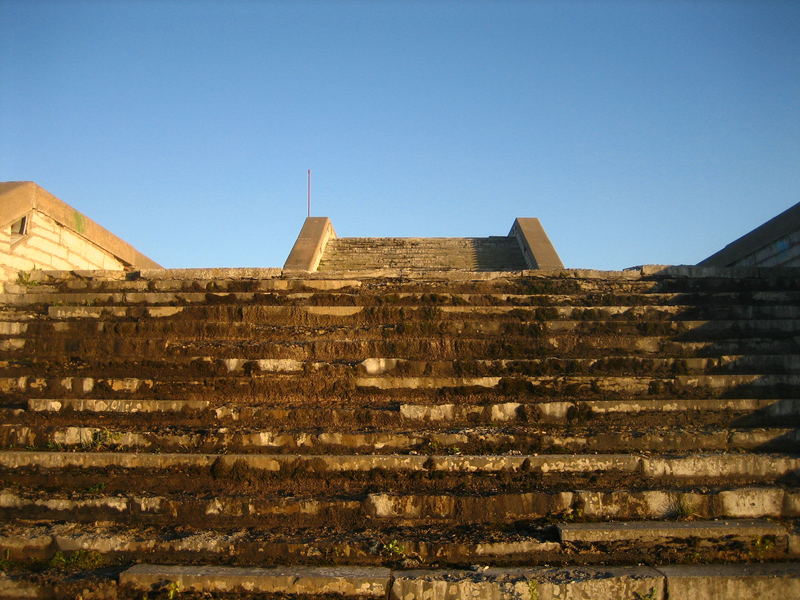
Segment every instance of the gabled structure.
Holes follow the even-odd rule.
[[[454,270],[473,271],[520,271],[532,269],[559,269],[564,267],[538,218],[516,218],[508,236],[495,236],[475,238],[381,238],[375,237],[353,238],[338,238],[329,217],[308,217],[284,266],[286,271],[316,272],[400,270],[411,271],[427,270],[442,271]]]
[[[16,279],[18,272],[39,269],[73,270],[79,269],[122,270],[128,268],[161,268],[159,265],[89,218],[57,198],[35,183],[29,182],[0,182],[0,280]]]
[[[730,267],[751,266],[770,267],[774,266],[787,267],[800,266],[800,202],[739,238],[711,256],[700,262],[698,266]]]

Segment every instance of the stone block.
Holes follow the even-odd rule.
[[[777,563],[772,564],[709,565],[693,566],[672,566],[658,567],[658,571],[665,576],[667,593],[670,600],[722,599],[729,600],[787,600],[791,598],[800,598],[800,563]]]
[[[648,542],[671,538],[700,538],[713,539],[729,536],[737,537],[786,536],[788,531],[780,524],[758,520],[726,520],[724,521],[681,521],[673,522],[651,521],[560,524],[558,527],[562,541],[596,543],[636,540]]]
[[[719,515],[725,517],[736,518],[780,517],[783,513],[784,497],[785,493],[783,489],[777,488],[761,488],[751,487],[731,490],[724,490],[719,493],[716,500],[716,507]]]
[[[172,582],[179,585],[178,589],[197,592],[220,593],[242,591],[252,593],[266,593],[313,596],[330,594],[344,597],[373,598],[386,598],[389,591],[391,573],[389,569],[377,567],[305,567],[301,566],[266,568],[254,568],[178,566],[139,564],[121,573],[119,577],[120,585],[140,590],[165,589],[165,584]]]

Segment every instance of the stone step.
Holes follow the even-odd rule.
[[[339,269],[399,267],[424,269],[437,268],[459,268],[473,270],[525,270],[526,263],[516,238],[501,238],[403,239],[338,238],[329,241],[321,257],[318,270],[322,272]]]
[[[562,542],[597,544],[630,541],[651,542],[677,538],[692,539],[710,539],[715,540],[723,537],[745,539],[762,538],[766,536],[777,538],[786,538],[788,532],[785,526],[768,520],[754,520],[723,520],[670,522],[648,521],[592,523],[577,523],[561,524],[557,526]]]
[[[328,567],[307,567],[299,566],[263,568],[255,568],[179,566],[138,564],[122,572],[119,577],[120,586],[147,593],[157,593],[165,591],[211,593],[238,593],[245,589],[247,593],[303,595],[316,595],[332,594],[342,598],[387,598],[392,582],[391,572],[388,568],[348,566]]]
[[[152,357],[132,363],[129,359],[106,360],[92,369],[82,369],[85,374],[101,377],[103,373],[121,373],[135,370],[139,375],[180,376],[219,376],[245,374],[294,374],[305,377],[317,374],[330,378],[335,377],[386,376],[421,379],[458,378],[491,378],[539,376],[586,375],[605,376],[627,374],[641,376],[702,375],[788,375],[800,373],[800,354],[766,354],[762,355],[726,355],[714,357],[658,357],[620,356],[597,358],[476,359],[424,361],[390,357],[375,357],[354,361],[304,361],[287,358],[240,358],[205,356],[183,357]],[[12,361],[0,365],[0,375],[17,375],[42,372],[71,374],[75,369],[76,355],[59,359],[28,359],[19,363]]]
[[[138,360],[142,357],[183,357],[204,356],[256,360],[260,358],[280,359],[359,362],[365,357],[396,356],[414,360],[435,356],[440,360],[459,360],[489,356],[498,359],[517,359],[541,356],[583,358],[601,355],[606,358],[620,356],[699,358],[732,355],[800,354],[800,341],[793,338],[779,339],[757,338],[709,341],[680,341],[668,336],[604,335],[585,336],[579,339],[569,333],[537,338],[529,336],[504,336],[502,341],[462,336],[457,339],[444,340],[440,337],[375,338],[352,336],[348,339],[321,339],[299,340],[286,334],[251,337],[257,334],[251,330],[250,336],[205,338],[198,329],[197,337],[158,336],[156,332],[138,331],[132,335],[122,335],[116,331],[101,335],[94,332],[81,334],[77,330],[70,334],[44,334],[36,337],[0,339],[0,350],[7,341],[10,349],[22,349],[40,359],[70,355],[124,358]]]
[[[216,530],[166,527],[139,528],[97,523],[89,529],[84,523],[63,522],[43,525],[4,525],[0,531],[0,552],[11,561],[50,560],[59,552],[66,556],[80,551],[96,557],[97,564],[130,563],[145,554],[151,562],[208,564],[221,563],[263,567],[278,564],[330,565],[333,560],[337,565],[421,567],[463,565],[504,566],[524,564],[530,567],[544,564],[615,565],[646,561],[656,564],[677,564],[693,561],[748,563],[754,560],[777,562],[797,557],[789,547],[789,534],[761,536],[759,527],[736,529],[735,525],[718,529],[719,538],[691,538],[678,522],[674,537],[685,545],[660,541],[651,542],[646,539],[614,542],[614,553],[588,547],[578,554],[572,549],[579,543],[563,542],[547,529],[500,530],[479,526],[464,528],[417,528],[369,529],[353,532],[312,529],[286,533],[250,528]],[[686,554],[685,543],[693,541],[693,552]]]
[[[114,351],[143,348],[149,351],[180,351],[191,345],[223,348],[230,346],[257,350],[261,344],[273,351],[311,352],[336,342],[336,351],[355,353],[361,357],[390,355],[394,352],[408,353],[431,347],[437,352],[465,352],[458,357],[480,356],[482,352],[490,352],[493,357],[511,352],[525,352],[525,356],[556,355],[599,349],[604,352],[627,348],[637,353],[664,353],[671,355],[716,351],[721,354],[760,353],[773,347],[797,348],[800,322],[795,320],[702,322],[695,321],[630,323],[617,321],[593,322],[560,321],[516,322],[469,320],[449,320],[431,324],[417,322],[366,324],[356,328],[330,324],[321,326],[293,326],[285,324],[206,321],[193,320],[92,321],[88,320],[35,323],[25,337],[6,338],[25,340],[29,352],[43,353],[89,351],[104,344],[114,344]],[[381,350],[387,346],[398,350]]]
[[[171,317],[209,318],[213,320],[248,321],[266,319],[292,319],[292,323],[301,324],[308,320],[343,319],[372,322],[390,322],[394,320],[418,320],[433,321],[457,318],[504,318],[516,321],[549,321],[560,320],[571,321],[636,320],[659,321],[667,320],[686,321],[709,320],[800,320],[800,305],[713,305],[701,306],[679,305],[628,306],[624,305],[600,306],[548,306],[544,307],[485,305],[427,305],[379,306],[339,305],[298,305],[294,306],[248,303],[227,303],[221,299],[194,305],[114,304],[92,305],[70,305],[48,304],[46,313],[50,319],[166,318]]]
[[[728,600],[782,600],[800,595],[800,568],[797,563],[756,563],[750,564],[676,565],[663,566],[486,568],[478,567],[468,570],[385,570],[387,574],[386,594],[380,596],[392,600],[459,600],[466,598],[501,600],[545,600],[589,598],[595,600],[644,599],[653,600],[701,598],[724,598]],[[272,591],[279,596],[314,596],[326,594],[334,587],[339,597],[345,597],[369,575],[384,574],[380,567],[319,567],[287,566],[256,568],[204,565],[169,565],[138,564],[120,573],[118,586],[115,579],[99,579],[91,584],[80,580],[81,591],[67,579],[49,583],[12,576],[0,577],[0,598],[72,598],[84,591],[93,598],[122,598],[126,592],[135,592],[137,598],[145,594],[172,595],[200,594],[205,596],[220,594],[234,598],[256,593],[269,598]],[[359,589],[359,597],[370,597]]]
[[[228,427],[214,427],[209,424],[196,428],[180,428],[173,424],[159,426],[149,422],[122,427],[105,419],[94,426],[85,424],[60,426],[40,422],[28,424],[0,424],[0,444],[7,448],[73,448],[170,452],[258,452],[265,451],[316,454],[337,453],[437,454],[443,451],[455,454],[531,453],[596,452],[626,452],[639,451],[656,452],[762,450],[800,450],[800,431],[796,428],[720,429],[669,428],[631,422],[629,427],[617,430],[555,431],[520,425],[492,429],[486,428],[435,430],[393,431],[387,426],[379,432],[349,430],[330,426],[322,433],[316,428],[308,432],[276,429],[252,429],[232,430]]]
[[[84,306],[111,304],[191,305],[212,302],[223,302],[228,304],[251,303],[268,306],[415,306],[419,305],[440,306],[514,306],[518,307],[585,306],[772,306],[798,305],[800,293],[792,291],[734,292],[699,293],[620,291],[612,293],[592,291],[563,294],[554,293],[452,292],[445,288],[440,291],[402,291],[358,289],[315,291],[233,291],[223,290],[201,291],[163,290],[125,291],[37,290],[12,293],[8,285],[0,298],[4,303],[16,305],[30,305],[49,304]]]
[[[409,424],[438,423],[451,426],[464,424],[557,423],[573,422],[578,415],[586,422],[607,415],[621,415],[627,420],[638,414],[655,414],[662,420],[671,413],[687,413],[696,420],[700,414],[722,412],[735,419],[748,415],[785,422],[800,417],[800,399],[710,398],[693,399],[673,398],[614,400],[592,400],[520,402],[492,402],[481,404],[438,402],[434,404],[414,403],[393,403],[382,406],[321,406],[314,401],[309,405],[276,406],[263,403],[253,404],[229,403],[213,404],[207,400],[182,400],[91,398],[29,398],[26,405],[31,412],[63,412],[68,416],[73,413],[104,413],[126,415],[141,413],[179,413],[188,418],[200,415],[225,421],[254,423],[287,424],[281,430],[304,426],[314,428],[323,423],[336,427],[356,423],[365,426],[396,428]],[[19,417],[26,412],[17,410],[13,415],[9,414],[5,418]],[[178,422],[173,414],[171,422]]]
[[[618,600],[622,599],[657,600],[723,599],[728,600],[784,600],[793,596],[800,597],[800,566],[796,563],[751,564],[677,565],[649,567],[636,566],[597,568],[588,567],[574,568],[567,567],[502,569],[492,568],[477,571],[447,571],[439,570],[394,572],[390,600],[459,600],[463,598],[483,598],[495,600],[550,600],[567,599]]]
[[[0,451],[0,468],[8,471],[30,468],[41,470],[73,469],[90,471],[110,469],[164,471],[192,469],[199,473],[221,477],[244,470],[254,473],[273,474],[281,477],[295,473],[338,474],[379,472],[430,476],[437,473],[481,474],[514,473],[526,474],[607,473],[636,473],[643,477],[676,481],[767,481],[795,476],[800,468],[800,459],[789,455],[745,452],[659,456],[628,454],[461,455],[369,455],[235,454],[147,453],[116,452]]]
[[[585,520],[622,519],[670,519],[661,523],[648,524],[653,529],[672,529],[684,519],[800,518],[800,490],[766,486],[723,489],[704,489],[698,492],[673,489],[547,491],[496,493],[486,495],[372,492],[355,497],[304,497],[234,494],[161,494],[119,491],[110,495],[102,490],[67,490],[48,492],[11,488],[0,490],[0,513],[4,518],[40,521],[114,521],[144,524],[176,524],[206,527],[320,527],[330,523],[348,523],[350,528],[401,526],[421,526],[433,524],[499,524],[526,521],[568,522],[566,528]],[[590,531],[602,530],[614,523],[579,523]],[[591,535],[579,532],[564,541],[576,541],[575,536]]]
[[[23,396],[47,398],[97,396],[133,399],[159,397],[212,397],[218,393],[249,400],[255,397],[266,403],[294,400],[302,403],[309,393],[318,400],[361,396],[364,401],[386,401],[389,397],[402,395],[409,399],[440,398],[444,395],[460,393],[491,395],[494,402],[503,399],[513,400],[552,397],[565,394],[570,398],[581,397],[594,400],[604,398],[618,400],[646,397],[654,399],[677,395],[702,398],[725,397],[753,397],[776,398],[796,395],[800,390],[800,374],[760,374],[645,376],[632,377],[595,375],[591,376],[574,375],[494,377],[339,376],[325,373],[318,377],[302,377],[284,373],[253,373],[249,375],[201,376],[196,377],[175,375],[166,380],[153,377],[104,377],[102,373],[76,378],[68,372],[59,377],[36,377],[25,375],[0,378],[0,391],[3,395],[5,406],[14,406]]]

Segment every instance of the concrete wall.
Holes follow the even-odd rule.
[[[121,270],[132,267],[148,269],[161,268],[159,265],[101,226],[63,202],[33,182],[0,182],[0,282],[16,279],[20,271],[56,269],[61,270],[86,269]],[[20,219],[25,219],[24,232],[20,232]]]
[[[85,269],[123,270],[126,265],[109,252],[60,224],[50,217],[34,209],[26,215],[26,233],[22,235],[12,234],[12,223],[5,224],[0,231],[0,278],[5,280],[16,279],[18,271],[28,271],[34,269],[55,269],[60,270]]]
[[[697,264],[701,266],[738,267],[758,266],[763,267],[800,267],[800,202],[792,207],[743,236],[708,258]]]
[[[300,233],[283,267],[285,271],[301,271],[312,272],[316,271],[326,246],[329,240],[337,237],[329,217],[308,217],[305,221]]]

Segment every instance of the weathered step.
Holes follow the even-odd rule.
[[[317,403],[277,407],[262,403],[251,405],[237,403],[212,406],[210,401],[190,400],[68,398],[29,398],[26,403],[31,412],[96,412],[118,414],[177,412],[187,416],[202,414],[208,409],[217,419],[250,422],[267,422],[283,431],[305,426],[315,428],[324,423],[340,428],[349,424],[378,425],[395,429],[411,423],[443,423],[447,425],[525,423],[561,423],[578,419],[585,421],[605,415],[622,415],[686,413],[727,413],[730,417],[752,415],[753,422],[792,419],[800,416],[800,399],[768,399],[734,398],[689,399],[675,398],[658,399],[640,398],[628,400],[542,401],[530,403],[512,402],[493,402],[482,404],[439,402],[434,404],[400,403],[377,407],[360,406],[350,407],[321,406]]]
[[[46,399],[32,398],[27,401],[28,410],[38,412],[56,412],[60,411],[93,412],[144,413],[181,412],[194,412],[208,410],[211,401],[205,400],[172,400],[150,399],[110,399],[76,398]]]
[[[151,593],[158,593],[171,588],[179,592],[234,593],[245,590],[249,593],[312,595],[334,594],[338,597],[369,598],[387,598],[391,584],[391,572],[388,568],[376,567],[305,567],[301,566],[264,568],[242,568],[209,566],[201,567],[138,564],[122,572],[119,577],[120,586]]]
[[[173,373],[177,376],[192,374],[214,376],[245,373],[322,375],[329,376],[403,376],[424,378],[455,377],[496,378],[526,376],[579,375],[639,375],[666,376],[678,374],[695,375],[729,374],[800,374],[800,354],[767,354],[763,355],[732,355],[688,358],[623,356],[593,358],[471,359],[441,360],[414,360],[390,357],[373,357],[358,361],[347,361],[344,357],[336,362],[320,361],[303,361],[291,358],[240,358],[205,356],[151,358],[137,362],[136,369],[140,375]],[[0,372],[7,375],[42,371],[46,368],[52,373],[63,372],[68,375],[74,370],[75,356],[59,359],[31,359],[15,365],[12,361],[0,366]],[[102,367],[97,369],[98,376],[102,371],[119,373],[131,368],[130,358],[103,360]]]
[[[453,360],[486,357],[509,360],[545,356],[558,356],[579,358],[628,356],[690,358],[712,358],[716,356],[794,354],[800,353],[800,343],[792,338],[781,339],[753,338],[711,341],[689,341],[675,340],[670,336],[612,335],[599,334],[577,337],[569,333],[537,337],[507,335],[500,341],[479,337],[460,336],[456,339],[442,340],[440,336],[432,337],[395,336],[369,337],[362,332],[346,339],[316,339],[300,340],[295,336],[260,335],[254,329],[236,338],[223,325],[211,340],[207,334],[209,323],[198,324],[196,336],[179,337],[156,332],[139,331],[131,333],[116,331],[99,336],[95,330],[68,334],[41,333],[35,337],[0,339],[0,349],[16,350],[25,348],[27,354],[36,356],[38,360],[67,355],[79,355],[84,360],[112,356],[118,359],[138,360],[145,356],[149,358],[207,356],[218,359],[227,358],[255,360],[263,357],[309,361],[339,361],[358,362],[366,357],[401,356],[407,360],[422,359],[435,356],[440,360]]]
[[[558,395],[591,399],[603,398],[660,397],[679,395],[691,397],[769,397],[793,396],[800,392],[800,374],[767,374],[644,376],[563,375],[556,376],[472,377],[408,377],[377,376],[353,377],[349,375],[324,374],[318,377],[276,373],[231,374],[218,376],[178,374],[163,379],[122,376],[103,376],[102,372],[82,377],[72,377],[70,371],[59,377],[33,377],[26,375],[0,378],[0,392],[6,394],[7,401],[17,395],[48,397],[67,395],[80,395],[129,397],[135,396],[192,397],[224,394],[230,397],[257,397],[264,402],[295,399],[302,404],[308,397],[338,399],[345,393],[349,398],[357,394],[374,399],[404,395],[409,398],[441,398],[442,394],[468,393],[492,395],[495,402],[501,398],[527,399],[553,397]]]
[[[48,347],[42,337],[59,337],[84,346],[79,340],[89,336],[108,336],[123,343],[119,338],[171,340],[178,344],[182,338],[190,340],[217,338],[224,340],[254,340],[305,343],[322,340],[343,340],[388,339],[394,341],[414,339],[436,339],[443,335],[496,341],[499,334],[517,345],[526,338],[540,345],[544,343],[559,343],[573,335],[572,344],[583,342],[583,338],[611,345],[615,336],[665,337],[677,342],[736,342],[765,337],[779,341],[791,340],[800,330],[800,320],[794,319],[697,321],[693,320],[630,321],[616,320],[530,320],[507,317],[490,319],[456,318],[425,320],[411,320],[399,317],[360,323],[356,329],[336,318],[310,323],[306,314],[294,319],[277,320],[268,316],[243,321],[236,315],[217,315],[175,319],[147,319],[142,316],[125,320],[91,319],[34,322],[29,326],[27,339],[38,338],[33,348]],[[338,307],[349,312],[354,307]],[[172,310],[177,307],[152,307]],[[567,343],[560,351],[570,347]]]
[[[566,567],[484,568],[468,570],[386,570],[388,600],[460,600],[466,598],[501,600],[528,600],[585,599],[600,600],[643,599],[653,600],[703,598],[723,598],[727,600],[780,600],[800,596],[800,565],[785,562],[781,563],[598,567]],[[189,594],[212,595],[221,594],[234,598],[248,595],[248,582],[255,581],[251,591],[267,594],[258,587],[260,581],[280,590],[279,595],[314,597],[328,592],[330,584],[346,591],[365,572],[372,574],[382,572],[379,568],[304,567],[290,566],[254,568],[207,565],[166,565],[140,564],[123,571],[118,580],[99,579],[91,583],[80,581],[84,592],[95,598],[127,598],[130,592],[138,599],[143,593],[176,596]],[[65,578],[60,581],[44,583],[15,576],[0,577],[0,598],[45,598],[74,597],[79,589]],[[346,593],[339,592],[339,597],[347,597]]]
[[[57,425],[41,421],[16,424],[0,423],[0,444],[7,448],[71,448],[112,451],[127,450],[166,452],[281,452],[314,454],[337,453],[437,454],[443,452],[472,455],[513,453],[614,452],[659,452],[755,450],[794,451],[800,449],[800,428],[752,428],[666,427],[662,424],[628,422],[626,426],[608,426],[601,431],[589,426],[583,430],[571,427],[566,431],[549,426],[548,430],[529,424],[506,425],[500,428],[474,427],[448,430],[386,428],[378,432],[367,430],[361,431],[330,425],[324,430],[266,429],[215,427],[205,423],[195,427],[145,422],[126,425],[97,419],[95,424],[82,421],[81,425]]]
[[[4,525],[0,531],[0,551],[10,561],[51,559],[58,552],[66,554],[81,551],[96,554],[101,561],[112,559],[118,564],[146,555],[149,560],[166,564],[206,564],[220,563],[260,567],[278,564],[384,566],[401,565],[406,568],[459,565],[521,565],[532,566],[545,564],[602,565],[627,564],[646,561],[652,564],[678,564],[689,561],[747,563],[753,560],[785,561],[796,557],[787,547],[789,535],[727,537],[721,528],[719,538],[688,538],[695,541],[691,555],[686,553],[687,538],[651,542],[646,540],[618,541],[575,553],[576,543],[555,541],[553,533],[545,529],[523,528],[519,530],[476,526],[453,528],[396,528],[335,532],[329,528],[282,532],[253,529],[230,529],[218,530],[165,527],[128,527],[98,523],[88,529],[84,523],[63,522],[36,526]],[[613,544],[613,553],[606,551]]]
[[[647,521],[592,523],[577,523],[561,524],[557,525],[562,542],[574,542],[593,544],[632,541],[651,542],[677,538],[692,539],[717,539],[722,538],[755,539],[770,536],[777,539],[782,538],[785,544],[788,532],[785,526],[771,521],[747,519],[749,520],[726,520],[671,522]]]
[[[373,322],[377,321],[450,319],[467,316],[487,319],[505,317],[517,320],[560,320],[583,321],[614,320],[683,320],[687,321],[708,320],[796,320],[800,318],[800,307],[789,305],[727,305],[681,306],[677,305],[635,306],[559,306],[538,307],[518,306],[449,306],[411,305],[402,307],[337,305],[293,306],[253,304],[253,293],[247,297],[238,293],[235,304],[223,304],[228,294],[217,294],[218,300],[198,299],[198,305],[136,305],[106,304],[99,306],[48,305],[47,316],[52,319],[144,318],[186,317],[251,321],[265,318],[290,319],[294,322],[324,322],[331,319],[346,319],[357,322]]]
[[[390,600],[460,600],[464,598],[483,598],[495,600],[555,600],[559,599],[626,600],[680,600],[703,599],[748,600],[785,600],[792,597],[800,597],[800,565],[796,563],[749,564],[677,565],[651,567],[555,568],[500,569],[492,568],[480,571],[447,571],[439,570],[394,572]]]
[[[241,291],[225,290],[188,291],[178,290],[153,290],[141,289],[117,291],[45,290],[38,288],[34,291],[22,289],[12,293],[8,286],[0,298],[5,303],[21,306],[48,304],[71,305],[134,304],[146,303],[156,305],[224,302],[229,303],[255,303],[269,305],[338,305],[371,306],[412,305],[451,306],[600,306],[608,305],[637,306],[642,305],[715,306],[762,306],[797,305],[800,300],[800,293],[795,291],[746,293],[724,292],[697,294],[627,290],[623,289],[605,292],[573,290],[569,293],[507,293],[488,291],[476,293],[454,291],[449,287],[425,291],[395,291],[385,288],[376,290],[362,289],[349,285],[344,289],[334,289],[322,291],[262,290]]]
[[[769,481],[795,475],[800,467],[800,458],[778,454],[729,453],[695,454],[673,457],[624,454],[502,455],[467,456],[447,455],[334,455],[270,454],[220,454],[96,452],[1,451],[0,468],[11,470],[30,468],[49,470],[67,469],[92,470],[115,468],[119,469],[164,471],[190,469],[213,475],[216,480],[246,470],[255,473],[273,473],[287,476],[296,472],[305,473],[332,474],[382,472],[427,474],[442,473],[487,474],[537,473],[548,475],[572,473],[637,473],[644,477],[674,481]]]
[[[351,528],[393,525],[418,526],[434,524],[498,524],[540,520],[577,522],[584,520],[613,519],[672,519],[658,526],[670,527],[680,519],[800,518],[800,491],[772,486],[705,490],[698,492],[669,489],[628,491],[593,490],[498,493],[485,495],[405,493],[368,493],[355,498],[252,495],[201,495],[180,493],[156,495],[128,492],[103,493],[99,484],[84,490],[45,492],[13,488],[0,490],[0,514],[6,519],[94,521],[116,521],[143,524],[161,523],[200,526],[308,527],[347,522]],[[587,528],[597,524],[585,523]]]

